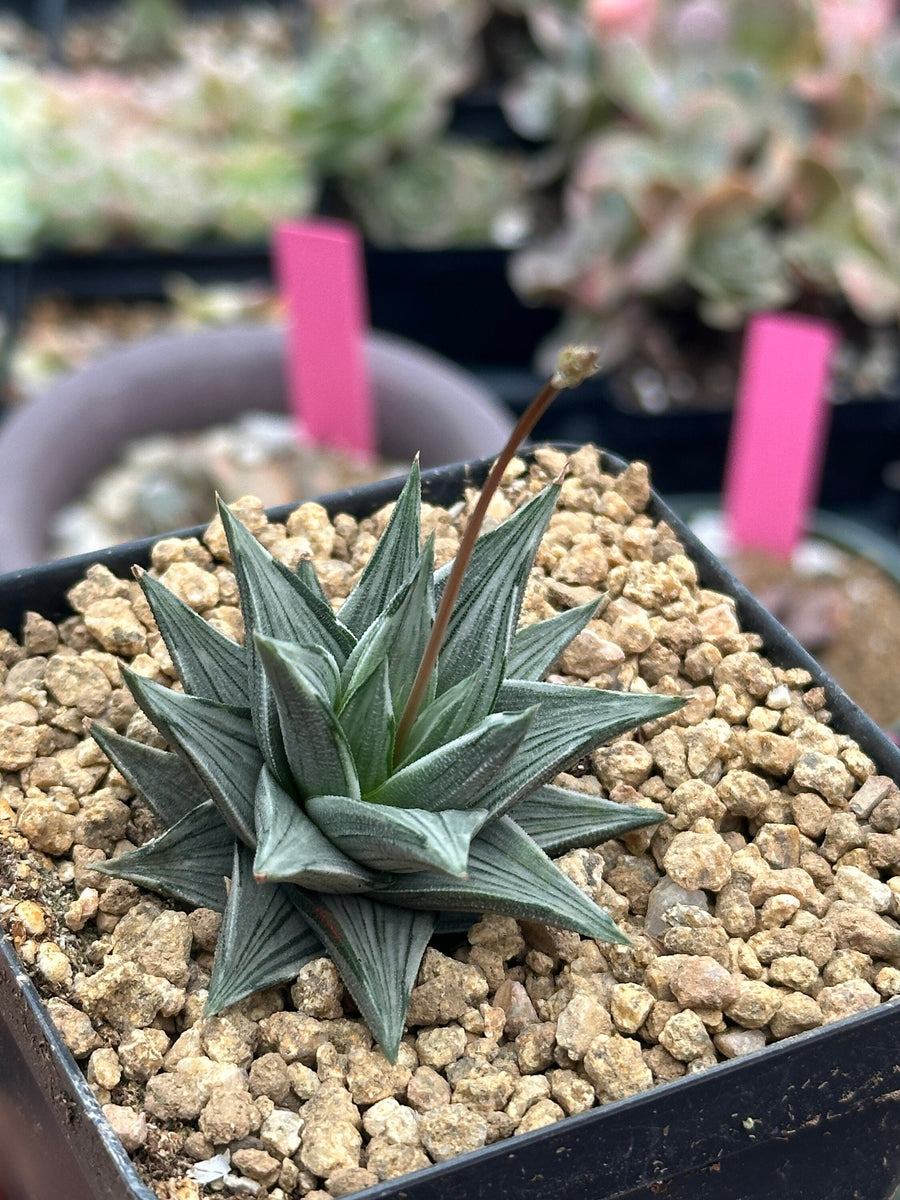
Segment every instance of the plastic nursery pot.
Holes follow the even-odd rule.
[[[247,411],[284,412],[287,404],[283,375],[283,331],[278,327],[244,326],[198,333],[158,336],[135,343],[61,379],[32,401],[15,410],[0,429],[0,573],[42,562],[51,517],[63,505],[80,495],[98,473],[115,462],[128,442],[146,435],[200,429],[227,422]],[[425,467],[499,452],[512,426],[511,417],[483,384],[456,366],[425,349],[387,334],[370,334],[367,349],[374,399],[379,453],[390,461],[407,462],[420,450]]]
[[[892,1002],[677,1081],[359,1193],[360,1200],[646,1200],[767,1200],[781,1191],[796,1200],[889,1200],[900,1178],[900,1004]],[[75,1200],[154,1200],[114,1138],[78,1067],[58,1037],[38,996],[6,938],[0,947],[0,1168],[15,1200],[42,1200],[59,1194]],[[735,580],[655,494],[648,512],[671,524],[697,565],[702,584],[734,596],[744,627],[762,634],[765,653],[778,665],[804,667],[824,689],[836,730],[853,736],[882,772],[900,779],[900,753],[767,612]],[[66,613],[65,592],[95,560],[122,574],[135,562],[147,562],[153,539],[0,577],[0,625],[16,630],[27,609],[58,619]],[[424,473],[424,498],[445,506],[457,501],[466,486],[481,483],[489,465],[483,461]],[[323,498],[328,511],[364,516],[397,496],[401,482],[394,480]],[[622,461],[606,457],[606,469],[620,470]],[[278,520],[289,510],[271,513]]]

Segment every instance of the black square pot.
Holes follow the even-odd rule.
[[[794,1200],[889,1200],[900,1180],[900,1004],[893,1002],[691,1076],[359,1193],[361,1200],[758,1200],[784,1194]],[[5,938],[0,941],[0,1176],[12,1200],[154,1200],[107,1124],[80,1071],[58,1036],[31,982]],[[900,752],[690,532],[655,494],[647,511],[671,524],[697,566],[702,584],[734,596],[743,626],[762,635],[765,653],[776,665],[804,667],[824,689],[837,731],[853,736],[882,772],[900,780]],[[97,560],[122,575],[135,563],[147,563],[154,538],[0,578],[0,626],[16,629],[28,609],[56,619],[66,614],[65,591]],[[422,476],[426,500],[446,505],[460,498],[464,487],[482,482],[489,464],[484,462],[435,469]],[[323,498],[327,509],[365,516],[396,496],[403,481],[393,480]],[[606,457],[607,469],[620,470],[622,461]],[[280,520],[289,508],[272,512]]]

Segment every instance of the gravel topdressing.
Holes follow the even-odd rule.
[[[117,657],[159,682],[173,682],[175,673],[138,586],[96,566],[69,593],[75,614],[57,626],[32,613],[19,641],[0,633],[0,915],[64,1037],[142,1175],[163,1200],[186,1200],[220,1191],[272,1199],[337,1197],[666,1082],[890,1000],[900,992],[900,791],[848,737],[832,731],[822,692],[804,670],[775,668],[761,655],[759,636],[741,630],[730,598],[697,585],[696,572],[671,530],[647,517],[648,472],[636,463],[616,479],[602,473],[594,448],[576,453],[529,583],[522,621],[538,620],[608,592],[609,604],[563,655],[552,678],[591,686],[684,695],[685,708],[601,748],[558,780],[569,787],[664,811],[664,823],[557,859],[563,870],[630,932],[631,947],[488,914],[456,941],[428,949],[413,993],[406,1036],[394,1067],[379,1052],[327,958],[309,963],[290,986],[270,989],[214,1019],[202,1015],[219,920],[210,910],[183,911],[91,866],[153,836],[153,818],[83,729],[86,717],[162,745],[122,684]],[[269,525],[258,501],[243,499],[233,509],[275,554],[291,563],[311,554],[334,602],[347,595],[386,521],[386,510],[363,522],[304,503],[284,525]],[[221,524],[215,520],[202,541],[163,539],[153,550],[153,570],[184,600],[233,637],[243,632]],[[516,459],[490,511],[495,522],[559,474],[566,457],[547,448],[529,466]],[[471,495],[458,512],[424,506],[423,535],[435,530],[438,565],[454,554]]]

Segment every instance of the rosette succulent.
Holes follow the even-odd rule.
[[[755,311],[792,306],[842,315],[848,310],[866,324],[895,323],[900,312],[900,278],[895,191],[900,150],[900,27],[887,0],[621,0],[515,0],[528,20],[537,54],[507,95],[508,116],[523,134],[549,140],[560,186],[558,217],[513,263],[513,280],[523,295],[564,303],[569,315],[563,335],[602,338],[611,358],[628,356],[654,309],[681,310],[691,304],[704,324],[735,330]]]
[[[293,571],[274,558],[223,504],[220,510],[240,593],[247,638],[243,647],[225,637],[146,572],[139,577],[184,688],[180,693],[123,668],[131,693],[172,749],[163,751],[94,725],[96,741],[167,828],[155,839],[99,868],[183,902],[224,911],[206,1008],[213,1014],[266,986],[289,979],[310,959],[327,951],[388,1058],[395,1059],[420,959],[442,913],[499,912],[551,924],[614,943],[628,940],[604,911],[555,866],[547,854],[598,841],[656,821],[659,815],[553,785],[553,778],[601,742],[680,707],[679,698],[543,683],[551,663],[597,611],[595,602],[516,630],[531,564],[561,485],[547,487],[474,544],[464,575],[458,561],[469,557],[465,537],[455,565],[433,570],[433,539],[420,545],[420,480],[415,464],[381,538],[353,591],[335,614],[308,561]]]

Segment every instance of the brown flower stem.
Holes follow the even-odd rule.
[[[418,714],[438,658],[469,560],[489,505],[512,458],[559,393],[567,387],[575,386],[596,369],[596,357],[593,353],[579,350],[581,356],[590,355],[589,361],[585,361],[573,370],[567,359],[564,369],[561,354],[561,365],[536,396],[517,423],[505,446],[491,468],[474,509],[468,521],[436,614],[432,630],[396,732],[394,752],[394,766],[401,761],[407,740]]]

